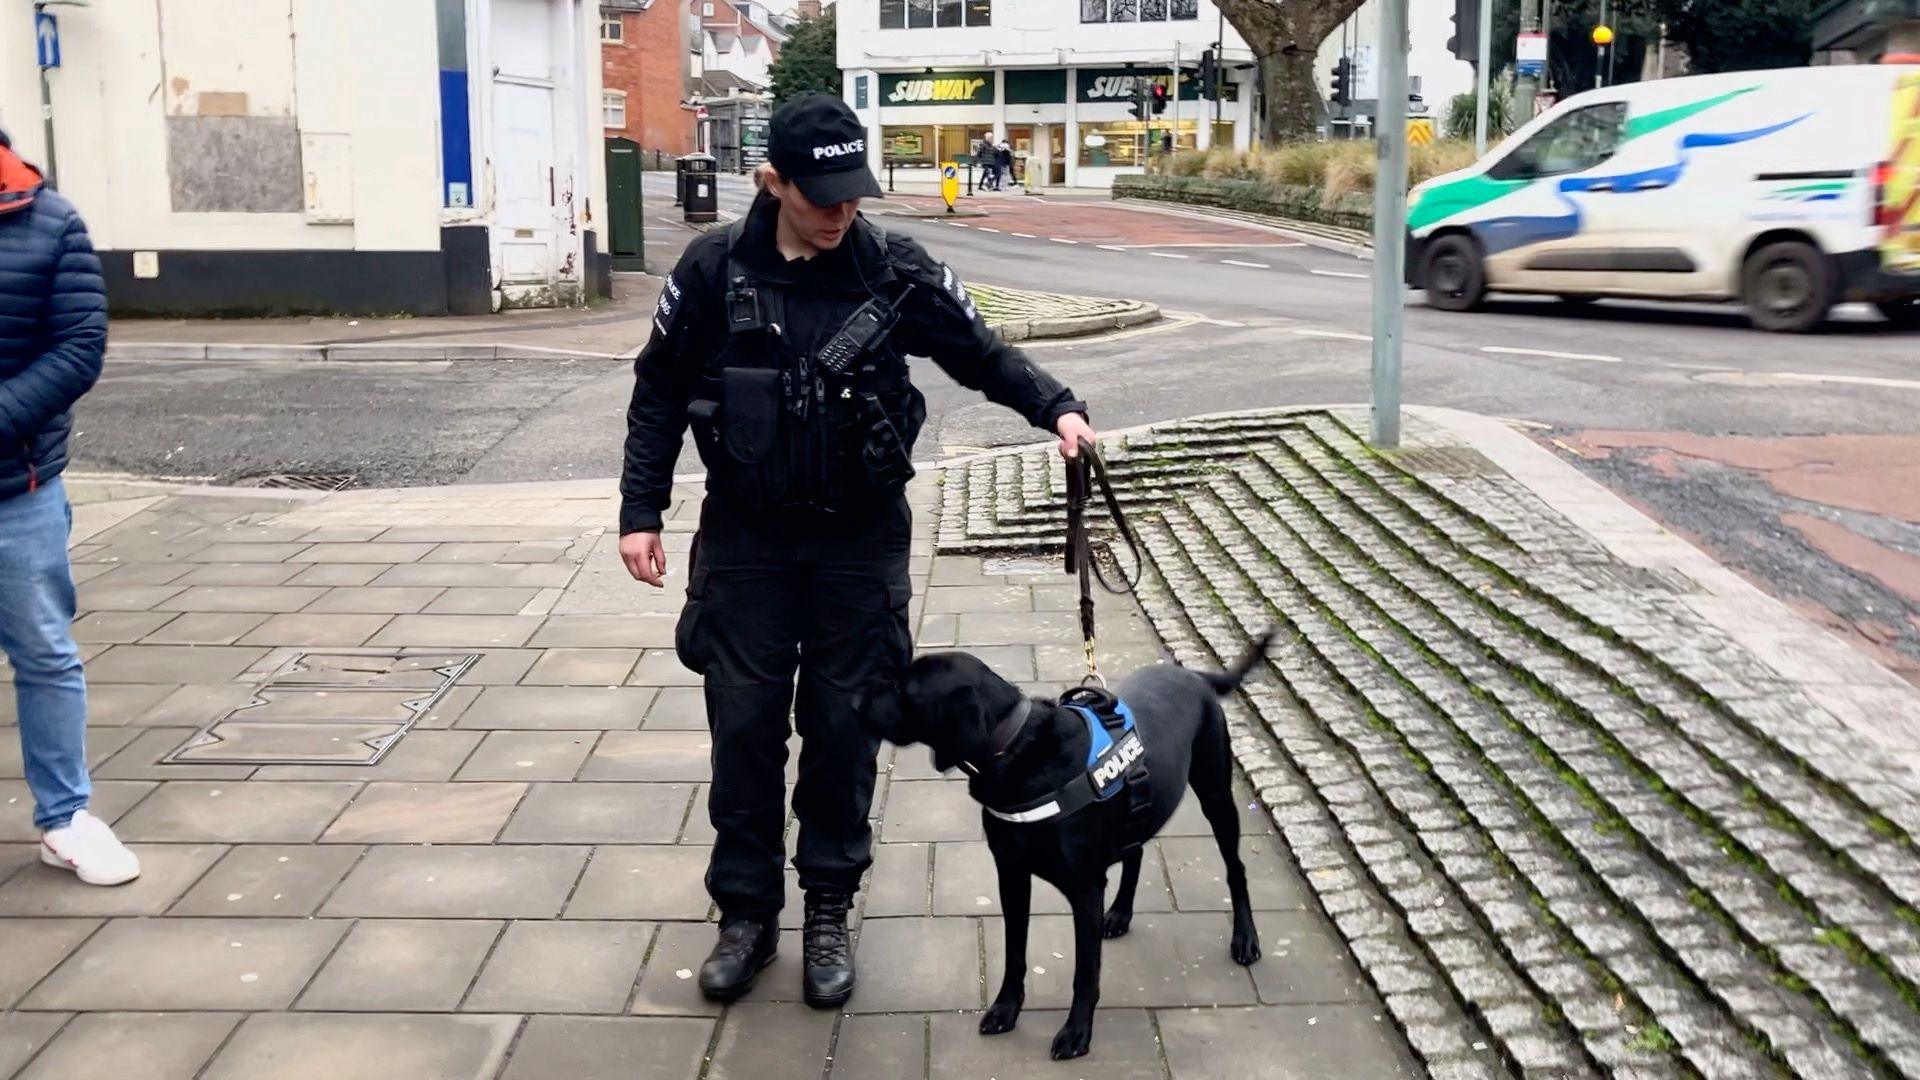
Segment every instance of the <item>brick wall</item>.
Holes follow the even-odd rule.
[[[657,0],[644,11],[619,11],[623,24],[622,42],[602,42],[604,90],[626,92],[626,128],[606,128],[604,136],[630,138],[645,151],[660,151],[673,155],[689,154],[694,148],[694,120],[691,112],[679,107],[686,94],[687,48],[679,4],[665,0]]]

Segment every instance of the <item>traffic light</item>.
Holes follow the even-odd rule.
[[[1129,107],[1129,112],[1135,120],[1144,120],[1150,115],[1149,110],[1150,106],[1146,93],[1146,84],[1147,80],[1139,76],[1132,76],[1132,92]]]
[[[1156,79],[1151,82],[1151,110],[1153,115],[1158,115],[1164,112],[1167,106],[1169,98],[1169,90],[1166,83]]]
[[[1335,104],[1343,106],[1351,105],[1353,101],[1353,86],[1352,81],[1353,63],[1351,58],[1343,56],[1337,62],[1332,72],[1332,100]]]
[[[1210,48],[1203,51],[1201,55],[1198,79],[1200,97],[1204,99],[1215,99],[1219,96],[1218,91],[1219,71],[1215,51]]]
[[[1455,12],[1453,16],[1454,32],[1447,42],[1447,47],[1455,57],[1477,65],[1479,53],[1480,4],[1485,0],[1455,0]]]

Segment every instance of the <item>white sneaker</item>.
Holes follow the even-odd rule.
[[[48,866],[72,870],[83,883],[99,886],[120,885],[137,877],[141,871],[137,857],[120,842],[107,824],[85,810],[77,811],[67,826],[44,832],[41,837],[40,858]]]

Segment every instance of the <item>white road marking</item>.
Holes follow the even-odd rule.
[[[1101,250],[1118,251],[1123,251],[1127,250],[1125,246],[1119,245],[1113,245],[1103,244],[1095,246]]]
[[[1370,275],[1360,273],[1311,269],[1308,273],[1319,276],[1354,279],[1368,280]]]
[[[1298,336],[1329,339],[1371,342],[1371,336],[1341,331],[1321,330],[1305,328],[1294,328],[1289,331]]]
[[[1037,237],[1033,234],[1019,232],[1013,232],[1008,235],[1016,237],[1032,239]]]
[[[1274,248],[1292,248],[1308,246],[1302,242],[1247,243],[1243,242],[1171,242],[1167,243],[1119,245],[1126,248],[1139,249],[1172,247],[1179,248],[1214,248],[1237,249]]]
[[[995,228],[984,226],[978,226],[979,231],[995,233],[1001,232],[1002,231]]]
[[[1270,268],[1270,264],[1228,259],[1222,260],[1222,264],[1251,268],[1265,269]]]
[[[967,228],[971,227],[967,223],[961,222],[945,222],[952,227]]]
[[[1148,251],[1149,256],[1173,259],[1186,259],[1190,256],[1183,254],[1158,251]]]
[[[1772,373],[1770,377],[1784,380],[1806,382],[1819,382],[1910,390],[1920,390],[1920,381],[1866,376],[1827,374]]]
[[[1534,356],[1556,359],[1608,363],[1623,363],[1622,358],[1612,356],[1498,346],[1485,346],[1480,350],[1485,353],[1505,355]]]
[[[1071,245],[1077,245],[1080,241],[1059,237],[1049,237],[1048,239],[1052,242]]]

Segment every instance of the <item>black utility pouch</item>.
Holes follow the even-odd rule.
[[[766,461],[779,445],[784,405],[781,372],[768,368],[725,368],[720,372],[721,394],[720,424],[722,445],[734,460],[744,465],[757,465]]]

